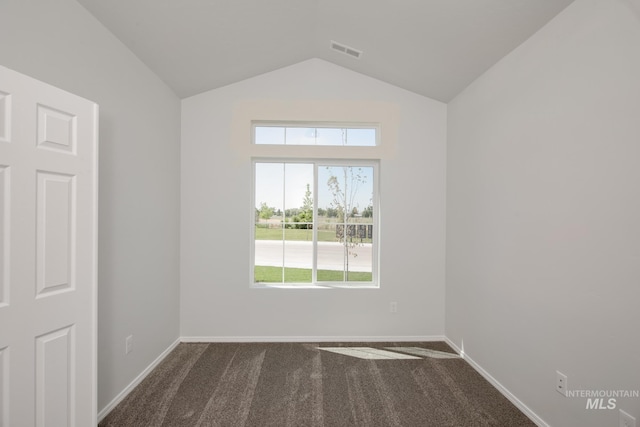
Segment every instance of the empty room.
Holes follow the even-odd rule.
[[[640,0],[272,0],[0,0],[0,426],[471,426],[634,427],[640,419],[640,36]]]

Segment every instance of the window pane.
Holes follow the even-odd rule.
[[[314,165],[310,164],[286,163],[284,170],[285,229],[284,262],[285,269],[284,282],[311,282],[311,271],[313,264],[313,187]]]
[[[255,144],[266,145],[309,145],[332,146],[375,146],[377,129],[373,128],[325,127],[308,127],[288,126],[284,125],[282,126],[254,126],[254,138]]]
[[[318,227],[318,281],[371,281],[373,269],[373,253],[372,249],[373,227],[373,211],[371,207],[373,202],[373,167],[345,166],[318,166],[318,206],[319,210]]]
[[[287,127],[286,130],[286,145],[315,145],[316,141],[316,135],[315,128]]]
[[[284,204],[283,194],[284,184],[284,163],[255,163],[255,201],[256,217],[254,249],[255,259],[254,282],[282,282],[283,270],[282,256],[284,249],[282,219]]]
[[[374,224],[373,196],[374,167],[314,163],[280,162],[255,162],[255,203],[254,281],[266,283],[313,283],[314,255],[317,267],[316,276],[318,282],[373,282]],[[314,203],[317,203],[317,217],[314,222]],[[318,182],[314,185],[314,176],[317,176]],[[318,240],[314,246],[315,235]]]
[[[346,130],[347,134],[346,143],[347,146],[376,146],[376,129],[361,129],[351,128]]]
[[[255,129],[255,139],[254,137],[255,144],[261,144],[280,145],[284,144],[285,140],[285,128],[283,127],[259,126],[261,127],[256,126]]]
[[[346,134],[346,129],[326,128],[318,128],[317,130],[318,140],[317,145],[332,146],[340,146],[344,145]]]

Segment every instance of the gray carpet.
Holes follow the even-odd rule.
[[[442,341],[425,343],[327,343],[313,344],[291,343],[182,343],[100,423],[100,427],[117,426],[231,426],[296,426],[416,426],[458,427],[469,426],[536,426]]]

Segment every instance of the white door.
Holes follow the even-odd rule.
[[[95,426],[97,409],[96,395],[97,171],[97,121],[98,108],[96,104],[0,66],[0,418],[0,427],[28,426]]]

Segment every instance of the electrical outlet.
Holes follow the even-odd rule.
[[[125,342],[125,353],[128,354],[132,351],[133,347],[133,335],[130,335],[126,337]]]
[[[561,394],[565,396],[567,396],[567,376],[558,371],[556,371],[556,391]]]
[[[392,302],[390,302],[390,313],[397,313],[398,309],[398,303],[394,301]]]
[[[635,417],[632,416],[621,409],[619,411],[619,426],[622,427],[636,427],[636,421]]]

